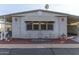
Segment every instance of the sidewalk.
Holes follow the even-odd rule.
[[[79,44],[0,44],[0,48],[79,48]]]

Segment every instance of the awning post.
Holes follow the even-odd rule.
[[[4,37],[2,38],[6,39],[6,19],[4,15],[4,31],[3,29]]]

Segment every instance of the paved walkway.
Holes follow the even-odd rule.
[[[0,55],[79,55],[79,44],[0,44]]]
[[[0,48],[79,48],[79,44],[0,44]]]

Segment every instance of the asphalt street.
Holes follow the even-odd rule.
[[[0,55],[79,55],[79,48],[1,48],[0,51]]]

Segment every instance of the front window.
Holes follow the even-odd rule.
[[[53,30],[54,26],[53,28],[54,23],[53,25],[54,22],[48,22],[48,26],[47,24],[48,30]]]
[[[33,25],[33,30],[39,30],[39,22],[34,22],[32,23]]]
[[[27,25],[26,29],[28,30],[32,30],[32,22],[30,21],[25,22],[28,23],[25,25]]]
[[[29,30],[53,30],[54,25],[54,21],[26,21],[26,29]]]
[[[45,22],[41,22],[40,24],[41,26],[41,30],[46,30],[46,23]]]

